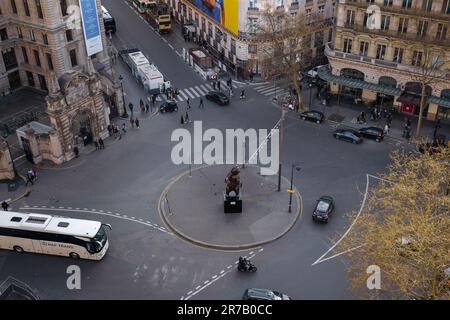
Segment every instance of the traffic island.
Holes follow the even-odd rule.
[[[204,247],[225,250],[240,250],[257,247],[276,240],[284,235],[295,225],[302,213],[302,199],[298,192],[292,192],[292,209],[290,214],[288,211],[290,182],[285,178],[281,179],[281,191],[278,193],[278,176],[260,176],[260,168],[256,166],[246,166],[240,170],[242,213],[224,213],[225,177],[232,167],[231,165],[212,165],[185,172],[173,179],[160,196],[158,207],[159,212],[163,221],[172,232],[181,238],[191,243]]]

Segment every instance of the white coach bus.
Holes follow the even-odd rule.
[[[105,227],[111,228],[110,224],[103,224],[97,221],[76,219],[39,214],[29,214],[10,212],[0,212],[0,249],[6,249],[13,250],[19,253],[28,252],[57,255],[75,258],[81,258],[95,260],[101,260],[104,256],[109,246]]]

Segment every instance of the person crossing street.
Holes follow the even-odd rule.
[[[203,100],[201,96],[199,106],[197,107],[201,108],[204,108]]]

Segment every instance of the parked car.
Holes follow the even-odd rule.
[[[178,111],[178,107],[176,102],[172,101],[165,101],[167,102],[163,102],[160,106],[159,111],[162,113]]]
[[[329,218],[330,215],[334,208],[334,200],[332,197],[328,196],[322,196],[318,200],[314,211],[312,215],[313,220],[319,222],[328,222]]]
[[[324,115],[322,112],[314,110],[309,110],[311,111],[307,111],[303,112],[299,115],[300,119],[315,122],[319,124],[324,121]]]
[[[358,131],[350,129],[338,129],[334,131],[333,135],[336,139],[351,142],[355,144],[359,144],[363,141]]]
[[[246,300],[292,300],[292,298],[282,293],[275,291],[267,289],[249,288],[244,293],[243,299]]]
[[[229,102],[229,98],[223,93],[219,91],[210,91],[206,94],[205,98],[216,103],[220,105],[227,105]]]
[[[383,129],[376,127],[366,127],[358,130],[359,134],[364,137],[367,138],[372,139],[378,142],[379,142],[384,139],[384,133]]]

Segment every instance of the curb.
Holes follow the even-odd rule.
[[[157,206],[157,210],[166,228],[179,238],[189,243],[204,248],[225,251],[238,251],[260,247],[264,245],[275,241],[286,235],[297,223],[303,217],[303,199],[297,188],[295,188],[295,192],[298,209],[294,221],[284,230],[279,234],[269,239],[258,242],[239,245],[218,245],[209,243],[195,239],[185,234],[172,225],[166,217],[166,212],[164,206],[164,199],[168,192],[175,183],[189,173],[189,170],[188,170],[174,177],[170,183],[166,187],[161,194],[158,200]],[[197,171],[210,165],[205,165],[192,170],[190,172]],[[282,175],[282,179],[289,184],[289,180]]]
[[[25,197],[28,197],[32,190],[30,186],[26,186],[26,189],[24,193],[18,197],[10,201],[10,203],[13,203]],[[19,174],[18,175],[26,184],[26,179],[23,175]]]

